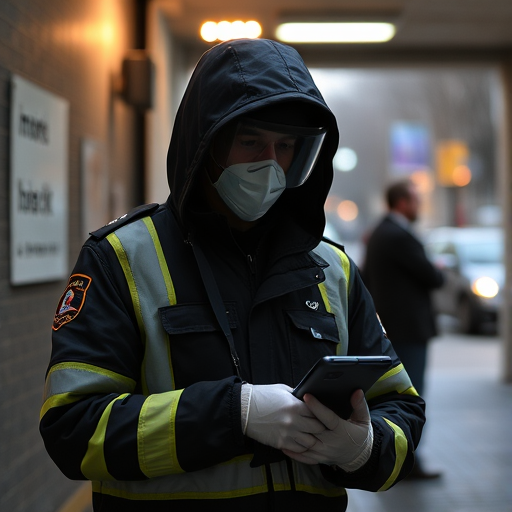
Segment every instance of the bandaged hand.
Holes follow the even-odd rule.
[[[346,471],[352,472],[363,466],[370,457],[373,445],[373,432],[368,407],[362,390],[358,390],[351,396],[352,414],[348,420],[344,420],[322,404],[310,394],[304,395],[304,400],[310,411],[325,426],[325,430],[315,435],[316,441],[309,449],[300,453],[296,453],[283,449],[284,454],[297,461],[308,464],[320,464],[335,465]]]
[[[247,436],[263,444],[295,454],[303,452],[317,443],[317,436],[325,431],[326,427],[314,414],[306,404],[291,394],[292,388],[283,384],[263,385],[252,385],[247,383],[242,385],[242,429]]]

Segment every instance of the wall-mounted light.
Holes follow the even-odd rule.
[[[210,21],[205,22],[201,27],[200,32],[202,39],[208,42],[221,41],[225,41],[233,39],[244,38],[254,39],[259,37],[262,32],[261,26],[258,22],[253,20],[245,22],[238,20],[233,22],[225,21],[218,22]]]
[[[393,38],[396,32],[394,24],[386,22],[303,22],[295,23],[291,22],[279,25],[276,30],[276,38],[284,42],[291,43],[381,43],[386,42]]]
[[[145,50],[130,50],[127,55],[123,58],[121,73],[119,76],[113,77],[113,90],[128,104],[142,111],[153,108],[154,94],[155,68],[154,64]]]

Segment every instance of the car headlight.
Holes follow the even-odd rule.
[[[481,297],[488,298],[492,298],[496,296],[499,290],[499,286],[495,280],[489,277],[481,277],[472,282],[472,292]]]

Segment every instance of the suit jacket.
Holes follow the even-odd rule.
[[[373,297],[377,312],[389,337],[393,343],[425,343],[437,333],[430,294],[431,290],[441,286],[444,280],[442,274],[428,259],[422,244],[413,234],[388,214],[374,230],[368,239],[366,257],[363,273],[365,283]]]

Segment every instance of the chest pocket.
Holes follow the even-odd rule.
[[[168,336],[170,357],[176,389],[182,388],[201,380],[219,380],[233,375],[233,368],[228,343],[219,327],[210,305],[206,303],[188,303],[159,308],[159,314],[162,325]],[[224,303],[230,327],[233,331],[239,327],[238,317],[235,302]]]
[[[312,312],[300,310],[287,310],[286,314],[289,320],[290,327],[289,332],[289,341],[291,352],[293,385],[296,385],[316,361],[320,358],[329,355],[335,355],[340,342],[339,337],[339,333],[334,315],[329,313]]]

